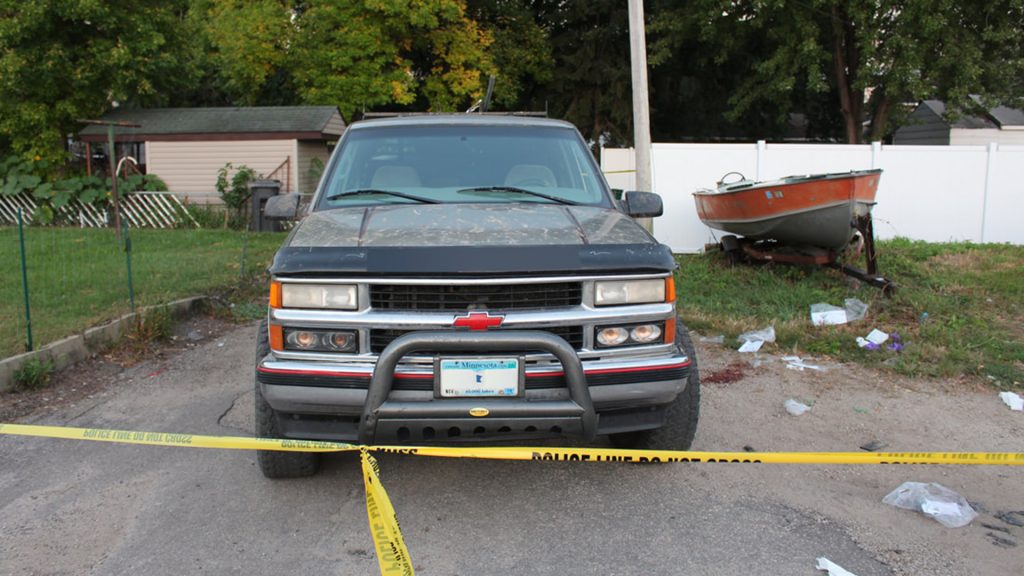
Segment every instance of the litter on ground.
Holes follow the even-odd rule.
[[[917,511],[931,517],[945,526],[952,528],[959,528],[967,525],[976,518],[977,514],[964,497],[956,492],[936,483],[904,482],[901,486],[883,498],[882,502],[899,508]]]
[[[860,320],[864,318],[869,307],[866,303],[856,298],[849,298],[844,301],[844,307],[835,306],[824,302],[814,304],[810,306],[810,314],[812,325],[818,326],[827,325],[839,325]]]
[[[797,356],[785,356],[781,359],[786,362],[786,367],[794,370],[803,371],[806,369],[823,372],[827,372],[826,368],[816,365],[807,363],[801,358]]]
[[[747,353],[753,352],[757,352],[763,346],[764,342],[763,340],[749,340],[744,342],[737,351]]]
[[[816,569],[820,571],[826,571],[829,576],[856,576],[856,575],[846,570],[828,559],[824,557],[818,557],[816,563]]]
[[[1013,411],[1024,411],[1024,398],[1013,392],[1005,391],[999,393],[999,396],[1006,405]]]
[[[873,350],[878,349],[879,346],[889,339],[889,334],[881,331],[876,328],[871,331],[866,337],[859,337],[855,340],[860,348],[865,348]]]
[[[746,332],[737,337],[737,341],[741,343],[740,352],[755,352],[759,350],[765,342],[774,343],[776,338],[773,325],[764,329]]]
[[[816,326],[829,325],[839,325],[847,323],[848,319],[846,310],[842,308],[826,303],[818,303],[810,306],[810,315],[812,324]]]
[[[810,406],[797,401],[793,399],[789,399],[784,402],[785,409],[788,413],[794,416],[799,416],[810,410]]]
[[[849,298],[844,300],[844,307],[846,314],[847,321],[852,322],[860,320],[866,316],[869,306],[869,305],[856,298]]]

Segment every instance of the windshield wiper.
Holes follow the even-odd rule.
[[[341,192],[329,195],[325,199],[329,201],[347,197],[370,195],[384,195],[402,198],[414,201],[419,203],[432,204],[440,203],[436,200],[401,192],[378,189],[360,189]]]
[[[531,196],[546,199],[560,204],[569,205],[581,205],[578,202],[555,196],[516,187],[510,186],[485,186],[483,187],[477,187],[461,189],[456,192],[461,193],[471,193],[502,192],[508,192]]]

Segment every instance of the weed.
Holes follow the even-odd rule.
[[[962,243],[937,244],[898,239],[878,243],[879,269],[900,286],[893,298],[883,298],[877,289],[851,282],[834,269],[776,265],[731,265],[721,253],[676,257],[681,266],[677,282],[680,313],[691,328],[708,333],[724,333],[728,339],[744,331],[775,325],[778,348],[831,357],[916,376],[967,377],[1009,387],[1024,387],[1024,275],[1024,247]],[[809,322],[809,305],[820,302],[842,305],[845,298],[858,298],[871,305],[866,320],[842,326],[814,327]],[[899,353],[886,348],[876,351],[861,350],[853,341],[876,327],[888,333],[899,332],[905,346]]]
[[[19,391],[26,390],[36,390],[46,387],[49,383],[55,368],[53,361],[49,360],[43,360],[37,357],[27,360],[14,374],[14,389]]]

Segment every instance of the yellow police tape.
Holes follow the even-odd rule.
[[[846,452],[771,452],[765,453],[690,451],[667,451],[590,448],[508,447],[445,447],[363,446],[335,442],[195,435],[137,431],[10,424],[0,424],[0,434],[162,446],[223,449],[264,450],[303,452],[331,452],[360,451],[366,496],[367,513],[381,573],[413,576],[414,571],[393,506],[380,481],[378,464],[369,451],[423,456],[485,459],[593,462],[648,462],[806,464],[939,464],[1024,466],[1024,453],[964,452],[908,452],[886,453]]]

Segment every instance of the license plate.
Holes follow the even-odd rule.
[[[439,397],[515,397],[520,394],[522,379],[522,364],[520,358],[439,358],[436,364]]]

